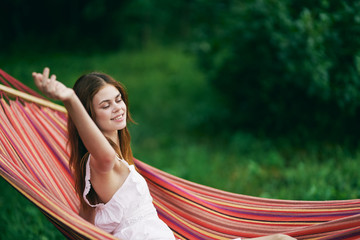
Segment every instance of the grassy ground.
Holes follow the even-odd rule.
[[[31,77],[31,71],[41,71],[44,66],[49,66],[60,80],[71,86],[79,75],[94,70],[106,72],[125,84],[129,92],[130,109],[137,124],[131,125],[132,145],[135,157],[170,173],[189,180],[228,191],[262,197],[286,199],[313,200],[348,199],[360,197],[360,174],[357,169],[360,161],[359,151],[351,152],[342,146],[308,143],[301,146],[290,146],[284,141],[280,144],[267,139],[260,139],[242,131],[221,137],[210,133],[205,137],[197,135],[194,128],[198,123],[211,121],[203,118],[213,103],[212,93],[203,76],[196,67],[194,59],[177,47],[165,48],[154,46],[142,50],[88,55],[87,56],[62,53],[50,54],[21,54],[0,57],[0,68],[34,88]],[[0,239],[63,239],[61,235],[38,210],[1,179],[0,184],[1,195],[0,200]]]

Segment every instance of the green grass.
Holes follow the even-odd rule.
[[[349,151],[340,145],[312,144],[308,143],[301,146],[296,146],[256,137],[249,133],[239,132],[224,136],[211,132],[199,135],[194,127],[201,123],[211,123],[211,119],[206,119],[207,111],[217,111],[221,114],[221,109],[212,109],[216,100],[201,72],[197,69],[194,58],[186,53],[179,47],[165,47],[153,46],[137,51],[123,51],[103,54],[77,55],[64,53],[46,54],[19,54],[0,57],[0,68],[32,87],[31,71],[41,71],[43,67],[49,66],[59,79],[71,87],[79,75],[93,70],[106,72],[125,84],[129,92],[130,106],[133,117],[137,123],[130,126],[132,137],[132,145],[135,157],[158,168],[185,179],[228,191],[250,195],[271,198],[307,200],[351,199],[360,197],[360,174],[357,169],[360,161],[360,151]],[[1,226],[0,239],[62,239],[61,235],[32,204],[25,199],[3,180],[1,180],[0,213]]]
[[[0,188],[1,192],[0,199],[0,220],[2,224],[0,226],[0,239],[9,240],[25,239],[32,240],[51,240],[64,239],[63,235],[52,225],[34,205],[13,188],[2,178],[0,178]]]

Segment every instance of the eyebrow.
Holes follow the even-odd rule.
[[[103,103],[112,101],[109,99],[104,99],[106,100],[102,100],[99,104],[100,105]],[[116,99],[119,97],[121,97],[121,93],[120,93],[113,98]]]

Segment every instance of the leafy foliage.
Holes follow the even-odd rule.
[[[315,134],[336,138],[344,137],[360,130],[356,121],[360,115],[360,70],[359,66],[360,48],[360,24],[359,17],[360,4],[357,0],[338,3],[326,1],[314,2],[310,1],[300,4],[296,1],[255,0],[257,1],[232,1],[223,11],[217,12],[216,21],[212,20],[209,24],[203,23],[198,27],[198,41],[192,46],[197,52],[202,66],[213,86],[222,94],[224,101],[220,106],[228,110],[219,120],[232,129],[242,127],[278,135],[293,133],[315,136]]]

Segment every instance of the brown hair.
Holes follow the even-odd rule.
[[[129,110],[128,97],[123,85],[118,82],[108,75],[101,73],[94,72],[81,76],[76,82],[73,88],[76,94],[92,119],[94,119],[94,113],[92,103],[92,99],[101,88],[107,84],[112,85],[118,89],[127,108],[127,122],[133,122]],[[68,143],[70,146],[70,157],[69,164],[74,174],[75,182],[75,189],[80,199],[81,207],[86,208],[88,207],[82,196],[85,186],[86,163],[89,155],[70,116],[68,118],[68,130],[69,138]],[[134,164],[132,151],[130,145],[130,135],[127,127],[118,131],[119,140],[120,144],[120,148],[113,142],[109,138],[108,140],[118,155],[123,157],[129,164]],[[96,198],[96,195],[90,198]]]

